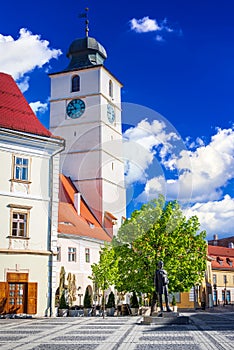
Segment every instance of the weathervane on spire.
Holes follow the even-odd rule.
[[[86,23],[85,31],[86,37],[88,37],[89,31],[89,26],[88,13],[89,9],[87,6],[85,9],[86,12],[79,15],[80,18],[86,18],[85,25]]]

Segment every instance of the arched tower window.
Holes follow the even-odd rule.
[[[72,84],[71,91],[73,92],[80,91],[80,77],[77,75],[76,75],[72,77]]]
[[[109,80],[109,96],[112,97],[113,97],[113,84],[111,80]]]

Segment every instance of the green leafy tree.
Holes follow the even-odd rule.
[[[100,259],[98,264],[96,263],[91,266],[92,268],[92,276],[90,276],[90,277],[102,292],[102,300],[103,316],[104,318],[105,302],[105,292],[109,287],[115,283],[116,278],[118,271],[118,261],[116,257],[115,251],[111,245],[105,245],[105,246],[101,248],[100,255]]]
[[[113,292],[114,291],[111,291],[108,297],[107,308],[111,308],[114,307],[115,309],[115,296]]]
[[[84,308],[90,308],[92,307],[91,302],[92,304],[91,295],[89,293],[89,291],[87,287],[86,289],[84,299]]]
[[[169,278],[169,288],[170,292],[179,292],[188,291],[191,287],[200,282],[203,277],[206,266],[206,252],[205,231],[199,232],[199,226],[198,218],[194,216],[188,219],[184,216],[180,207],[176,201],[166,203],[163,197],[159,195],[159,198],[143,205],[141,209],[134,212],[130,219],[126,220],[120,229],[117,236],[113,241],[113,245],[115,252],[115,258],[118,262],[119,268],[115,284],[118,291],[134,291],[152,294],[154,290],[154,276],[158,261],[163,260],[166,271],[167,270]]]
[[[59,306],[60,309],[67,309],[68,307],[68,305],[66,301],[65,295],[65,291],[63,291],[60,299]]]
[[[130,299],[130,306],[133,308],[138,308],[139,306],[139,304],[136,293],[134,290],[133,293]]]

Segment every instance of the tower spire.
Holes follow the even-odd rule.
[[[79,17],[80,18],[86,18],[85,23],[85,36],[88,37],[89,31],[89,26],[88,13],[89,9],[87,6],[85,9],[85,12],[80,14]]]
[[[89,8],[87,7],[85,8],[86,14],[86,19],[85,23],[86,23],[85,31],[86,37],[88,37],[89,31],[89,25],[88,14]]]

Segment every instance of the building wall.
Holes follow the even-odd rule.
[[[216,278],[216,284],[215,288],[213,282],[213,296],[215,289],[217,292],[217,304],[223,304],[224,300],[224,293],[229,292],[230,294],[230,302],[234,304],[234,271],[213,270],[213,279],[215,274]],[[224,276],[226,276],[226,285],[224,282]],[[214,296],[214,304],[216,304],[216,301]],[[225,298],[226,300],[227,298],[227,294]]]
[[[103,67],[99,66],[86,69],[77,70],[74,72],[63,72],[51,75],[50,128],[53,134],[63,137],[66,141],[66,147],[61,156],[61,172],[65,175],[70,177],[98,218],[103,224],[105,211],[111,212],[117,219],[118,227],[122,222],[122,217],[126,217],[126,190],[124,184],[124,166],[122,136],[121,103],[121,85],[115,77]],[[75,98],[79,98],[83,100],[86,106],[84,114],[76,119],[69,118],[66,113],[66,108],[69,102]],[[75,92],[71,92],[71,82],[72,78],[76,73],[80,78],[80,90]],[[107,104],[111,104],[115,111],[115,120],[112,124],[108,119]],[[113,93],[110,97],[109,90],[109,83],[111,79],[113,87]]]
[[[0,172],[0,205],[1,219],[0,242],[0,282],[2,285],[2,293],[5,285],[7,292],[7,303],[4,312],[9,312],[8,304],[9,298],[9,284],[7,279],[8,273],[15,273],[15,280],[17,283],[17,275],[20,279],[20,273],[24,272],[28,275],[26,284],[34,283],[37,286],[35,298],[35,308],[36,312],[31,312],[39,316],[49,315],[53,308],[50,308],[50,300],[49,296],[51,288],[55,288],[55,283],[56,275],[52,252],[56,253],[57,249],[57,225],[58,191],[59,155],[55,156],[52,162],[52,153],[57,152],[62,144],[62,140],[58,141],[58,145],[54,145],[52,141],[47,142],[43,139],[30,137],[26,135],[19,137],[13,132],[11,136],[8,135],[6,139],[4,133],[0,139],[0,159],[2,164],[4,164],[3,171]],[[12,235],[12,225],[11,212],[23,212],[27,213],[28,217],[27,224],[27,233],[26,237]],[[14,155],[29,160],[29,176],[27,181],[19,181],[14,179]],[[25,303],[29,302],[25,299]]]
[[[58,236],[58,247],[61,247],[61,261],[57,261],[57,289],[59,286],[59,282],[61,266],[63,266],[65,270],[66,274],[66,279],[65,284],[67,284],[67,279],[68,273],[75,274],[76,278],[76,285],[77,289],[75,305],[83,305],[83,300],[85,292],[87,286],[91,286],[93,289],[93,281],[87,277],[92,275],[91,265],[99,262],[99,252],[102,245],[103,247],[103,242],[99,241],[95,241],[94,239],[90,239],[72,235],[65,237]],[[76,248],[76,262],[68,262],[68,248],[70,247]],[[89,247],[90,253],[90,262],[86,262],[85,255],[85,249]]]

